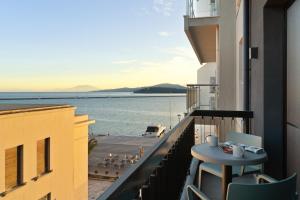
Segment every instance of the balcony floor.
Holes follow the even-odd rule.
[[[208,173],[203,173],[202,180],[202,186],[201,190],[212,200],[221,200],[221,180],[219,177],[212,175]],[[248,175],[245,175],[241,177],[237,177],[233,178],[233,182],[236,183],[255,184],[255,179],[254,175],[250,175],[252,174]],[[197,181],[198,183],[198,178]]]

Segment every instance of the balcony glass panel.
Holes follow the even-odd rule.
[[[196,109],[205,110],[215,110],[217,107],[217,102],[216,102],[218,94],[218,85],[214,83],[216,82],[215,77],[211,77],[211,83],[209,84],[188,84],[187,87],[186,104],[186,108],[188,113]]]
[[[192,18],[211,17],[220,15],[219,14],[219,0],[187,0],[187,15],[191,18]]]

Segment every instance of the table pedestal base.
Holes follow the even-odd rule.
[[[228,184],[232,182],[232,166],[222,165],[223,178],[222,181],[222,200],[226,200],[227,192]]]

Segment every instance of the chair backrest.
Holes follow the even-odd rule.
[[[228,189],[227,196],[227,200],[295,200],[297,199],[296,190],[296,181],[297,175],[295,174],[290,177],[286,179],[274,183],[256,184],[250,185],[233,183],[229,184]]]
[[[262,147],[262,138],[258,136],[248,134],[244,133],[236,132],[228,132],[226,135],[226,140],[228,141],[232,141],[234,142],[243,144],[251,146]]]

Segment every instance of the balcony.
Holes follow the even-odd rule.
[[[187,87],[186,103],[186,107],[187,113],[189,113],[194,110],[216,110],[217,106],[217,101],[216,103],[218,93],[219,85],[217,84],[188,84]]]
[[[141,199],[145,200],[152,199],[179,199],[182,193],[185,182],[186,175],[190,173],[189,169],[192,158],[191,153],[191,147],[196,143],[203,143],[206,135],[215,134],[224,139],[224,132],[232,130],[242,130],[246,133],[251,133],[251,123],[253,116],[253,112],[235,111],[198,110],[194,110],[181,121],[154,146],[134,165],[130,168],[104,193],[97,200],[114,199]],[[219,188],[209,188],[217,193]]]
[[[216,41],[218,36],[219,16],[220,11],[219,4],[219,0],[198,0],[200,1],[192,0],[187,0],[187,12],[184,18],[184,22],[185,32],[198,58],[201,63],[216,62],[216,57],[217,43]]]
[[[190,17],[191,18],[207,17],[211,17],[218,16],[219,12],[219,0],[187,0],[187,8],[186,15]]]

